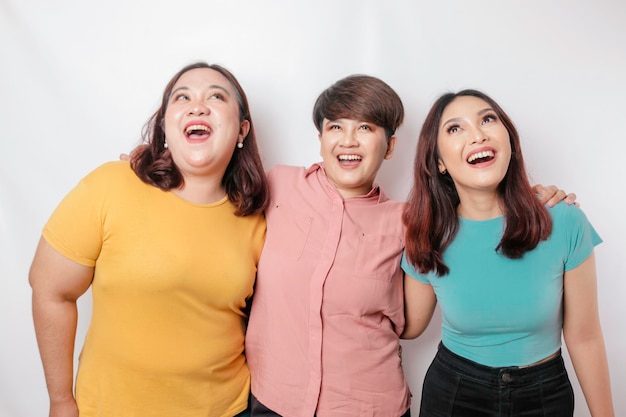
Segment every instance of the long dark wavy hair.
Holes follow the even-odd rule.
[[[131,157],[131,167],[139,178],[145,182],[166,191],[179,187],[184,184],[183,176],[174,162],[170,151],[164,146],[165,142],[164,119],[171,93],[176,83],[182,75],[191,70],[205,68],[219,72],[229,81],[235,92],[239,106],[240,122],[247,120],[251,126],[245,140],[245,146],[240,149],[236,149],[222,179],[222,184],[231,202],[237,207],[236,215],[243,216],[260,213],[266,208],[269,200],[269,190],[264,170],[258,148],[253,124],[246,95],[242,87],[231,72],[219,65],[198,62],[186,66],[176,73],[168,83],[163,93],[161,105],[144,126],[142,133],[142,138],[146,146]]]
[[[458,97],[469,96],[476,97],[489,104],[508,131],[512,154],[507,173],[497,188],[503,208],[505,224],[505,230],[496,250],[511,259],[521,258],[526,252],[535,248],[539,242],[548,238],[552,230],[552,221],[549,213],[533,192],[527,176],[518,133],[511,119],[493,99],[478,90],[469,89],[454,93],[446,93],[436,100],[426,118],[419,137],[414,164],[414,182],[403,216],[403,221],[407,228],[406,243],[406,259],[421,273],[436,272],[438,276],[446,275],[450,270],[443,260],[443,254],[457,233],[459,225],[457,210],[460,200],[452,179],[448,173],[443,174],[438,171],[439,152],[437,142],[442,115],[447,106]]]

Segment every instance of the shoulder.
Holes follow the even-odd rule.
[[[552,207],[548,209],[551,216],[555,225],[574,223],[575,224],[588,223],[588,220],[585,214],[581,208],[572,204],[568,204],[561,202]]]
[[[129,161],[113,161],[111,162],[107,162],[92,170],[84,179],[87,181],[109,181],[119,179],[125,179],[130,176],[136,176],[130,167]]]
[[[594,246],[602,242],[601,238],[583,211],[579,207],[561,202],[549,209],[551,215],[553,220],[553,230],[552,237],[561,236],[569,242],[577,245],[581,242],[586,242]]]
[[[378,185],[379,195],[379,205],[387,210],[402,213],[405,208],[407,203],[404,201],[395,200],[389,198],[382,186]]]
[[[306,177],[307,170],[303,167],[284,165],[277,165],[268,171],[267,176],[270,186],[275,186],[283,184],[293,184]]]
[[[274,176],[283,174],[294,175],[300,174],[304,175],[305,171],[305,168],[300,166],[294,166],[278,164],[276,165],[268,171],[268,176],[270,175]]]
[[[81,180],[79,185],[91,193],[108,193],[117,194],[126,190],[129,192],[137,191],[138,188],[151,187],[140,180],[131,168],[129,162],[125,161],[115,161],[104,163],[89,173]]]

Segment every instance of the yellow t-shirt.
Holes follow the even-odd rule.
[[[249,388],[249,373],[244,355],[245,303],[252,294],[257,265],[265,235],[265,221],[262,215],[239,217],[234,215],[234,207],[227,199],[211,204],[194,204],[142,182],[125,162],[110,162],[98,168],[84,178],[61,202],[44,228],[43,237],[61,254],[83,265],[96,267],[92,285],[93,307],[91,322],[80,357],[76,386],[76,394],[81,417],[230,417],[246,409]]]

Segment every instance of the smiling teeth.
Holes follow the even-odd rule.
[[[191,125],[193,126],[189,126],[186,130],[187,135],[188,134],[194,131],[203,131],[210,132],[210,130],[207,126],[203,125]]]
[[[362,159],[361,156],[355,155],[339,155],[338,158],[340,160],[360,160]]]
[[[471,163],[472,162],[477,159],[489,157],[494,157],[494,152],[492,151],[484,151],[473,154],[469,157],[467,161]]]

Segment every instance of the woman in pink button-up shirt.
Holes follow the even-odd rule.
[[[400,261],[404,243],[404,228],[400,218],[405,203],[391,200],[374,181],[383,160],[391,158],[396,140],[394,133],[403,120],[403,104],[393,89],[377,78],[358,75],[340,80],[322,93],[315,104],[314,121],[318,130],[323,162],[307,168],[277,166],[268,173],[271,201],[266,213],[268,233],[258,268],[256,287],[246,339],[246,352],[252,376],[252,416],[317,417],[366,416],[397,417],[410,415],[410,393],[401,365],[399,337],[404,328],[403,285]]]

